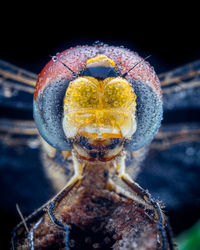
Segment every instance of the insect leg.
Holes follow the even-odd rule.
[[[40,218],[39,221],[36,222],[34,226],[33,226],[29,232],[28,237],[28,245],[30,248],[30,250],[34,250],[34,230],[38,227],[42,220],[42,218]]]
[[[49,204],[48,207],[48,213],[50,217],[50,218],[55,225],[61,229],[63,229],[65,232],[65,228],[64,224],[55,217],[55,212],[56,206],[73,188],[77,184],[79,180],[76,180],[74,183],[68,186],[61,192],[55,197],[53,199]]]
[[[118,175],[122,180],[124,182],[142,199],[145,203],[153,207],[156,213],[154,218],[158,223],[158,230],[160,235],[160,239],[158,239],[160,243],[158,249],[167,250],[168,248],[168,242],[166,230],[166,221],[164,217],[164,215],[158,202],[146,191],[135,182],[132,179],[125,171],[125,157],[121,157],[121,158],[120,162],[116,165],[116,169],[118,173]]]
[[[68,245],[69,231],[69,227],[68,225],[64,225],[61,221],[57,219],[55,214],[57,205],[77,184],[81,184],[80,183],[82,177],[83,165],[79,163],[75,157],[73,157],[74,167],[75,173],[74,175],[66,186],[59,194],[55,196],[49,204],[48,207],[48,213],[51,220],[57,227],[65,232],[65,240],[66,248],[67,250],[69,249]]]
[[[68,225],[64,225],[61,221],[56,218],[55,213],[57,203],[62,200],[62,198],[66,196],[69,191],[80,181],[78,180],[75,181],[75,182],[68,186],[60,193],[49,203],[48,208],[48,213],[51,220],[57,227],[65,232],[65,242],[66,250],[69,250],[68,241],[69,243],[69,227]]]

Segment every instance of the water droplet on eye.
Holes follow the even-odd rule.
[[[56,56],[52,56],[52,58],[53,62],[57,61],[58,57]]]

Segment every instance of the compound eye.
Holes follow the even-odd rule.
[[[137,150],[149,143],[157,132],[162,119],[162,99],[159,81],[153,69],[133,52],[122,48],[113,47],[107,46],[103,48],[105,55],[94,57],[88,60],[93,55],[99,53],[95,47],[82,46],[70,49],[61,53],[56,57],[60,60],[54,61],[50,61],[41,72],[37,82],[34,98],[34,118],[40,134],[51,146],[63,150],[71,150],[70,140],[80,131],[86,133],[93,131],[95,135],[101,136],[106,133],[112,136],[115,132],[126,139],[125,146],[127,149],[132,151]],[[73,80],[75,75],[73,72],[81,72],[85,64],[84,75]],[[124,77],[120,77],[116,69],[119,65]],[[133,69],[134,64],[138,66]],[[112,54],[112,60],[109,58]],[[63,67],[66,65],[70,67]]]
[[[99,100],[98,99],[98,89],[97,84],[98,86],[98,82],[95,78],[89,77],[86,78],[80,77],[75,80],[71,82],[67,90],[65,98],[64,103],[67,108],[71,110],[81,108],[96,108],[98,104]]]
[[[137,106],[136,113],[137,125],[137,129],[136,131],[129,142],[127,140],[126,148],[133,151],[137,150],[143,147],[147,144],[151,142],[154,136],[157,132],[160,126],[162,118],[163,111],[162,108],[162,99],[155,89],[148,86],[145,82],[139,81],[132,81],[132,84],[137,97]]]
[[[38,93],[37,97],[34,99],[33,106],[33,113],[36,124],[40,134],[50,145],[58,149],[63,150],[71,150],[71,145],[68,139],[65,135],[63,131],[62,125],[63,109],[63,102],[66,90],[68,86],[68,81],[64,79],[60,81],[51,82],[48,86]]]
[[[122,78],[118,77],[117,77],[106,83],[106,79],[105,82],[105,83],[103,95],[103,104],[105,108],[124,108],[128,109],[132,108],[136,106],[136,95],[134,94],[134,90],[126,80]]]

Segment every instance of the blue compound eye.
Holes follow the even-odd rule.
[[[72,141],[78,141],[80,137],[96,138],[120,138],[126,141],[125,145],[126,149],[132,151],[137,150],[150,142],[158,130],[162,119],[162,99],[159,81],[154,71],[150,65],[144,61],[135,53],[123,48],[107,46],[101,48],[101,55],[96,47],[90,46],[80,46],[64,51],[57,55],[57,60],[51,60],[45,67],[40,74],[37,83],[34,98],[34,118],[40,134],[51,146],[63,150],[70,150]]]
[[[34,107],[33,112],[35,121],[40,134],[50,145],[58,149],[63,150],[70,150],[71,146],[69,141],[66,137],[63,131],[62,125],[63,109],[63,101],[66,90],[68,85],[67,81],[63,80],[64,81],[54,82],[52,83],[42,91],[34,101],[33,106]]]
[[[149,86],[139,81],[133,81],[132,85],[133,85],[137,98],[137,108],[136,112],[137,126],[136,132],[133,135],[130,141],[127,141],[126,146],[127,149],[132,151],[137,150],[141,148],[152,141],[160,126],[163,115],[162,99],[161,98],[156,92],[156,91]]]

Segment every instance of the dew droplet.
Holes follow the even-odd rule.
[[[56,56],[52,56],[52,59],[54,62],[57,61],[58,57]]]

